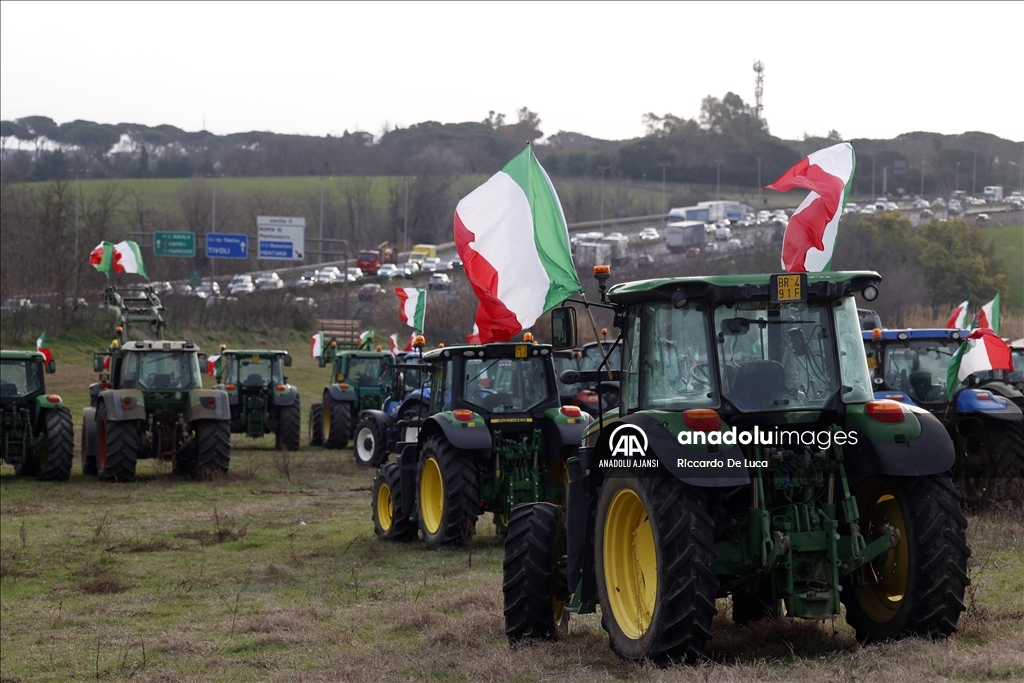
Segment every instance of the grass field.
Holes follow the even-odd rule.
[[[1018,310],[1024,310],[1024,225],[1016,225],[982,230],[984,235],[995,246],[997,255],[1005,265],[1009,276],[1010,290],[1007,304]]]
[[[138,482],[105,486],[75,469],[68,484],[45,484],[16,478],[5,465],[0,478],[0,681],[132,680],[137,681],[369,681],[392,680],[465,681],[604,680],[649,681],[983,681],[1024,679],[1024,523],[1009,514],[971,518],[972,582],[959,634],[945,642],[913,640],[861,648],[843,621],[820,623],[784,621],[737,628],[729,619],[729,601],[721,600],[708,660],[695,667],[659,669],[622,663],[610,650],[598,614],[573,619],[568,640],[510,651],[503,633],[501,570],[503,548],[488,519],[481,518],[471,550],[428,552],[419,541],[397,546],[375,540],[369,509],[371,473],[355,466],[350,452],[307,448],[289,456],[272,450],[273,439],[249,440],[234,436],[230,476],[209,483],[178,479],[150,460],[140,464]],[[87,360],[99,340],[60,341],[52,344],[59,371],[46,380],[74,408],[76,425],[86,401]],[[305,414],[327,377],[309,356],[304,340],[287,344],[297,359],[288,374],[302,394]],[[200,339],[208,351],[214,340]]]

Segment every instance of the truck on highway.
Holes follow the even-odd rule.
[[[356,265],[364,274],[371,275],[376,275],[381,265],[392,260],[392,251],[389,247],[389,243],[385,241],[375,247],[377,248],[360,250],[357,255]]]
[[[609,263],[612,265],[620,265],[626,262],[628,258],[628,238],[620,233],[614,233],[600,239],[600,243],[608,245],[609,253],[609,260],[595,265],[605,265]]]
[[[417,244],[413,246],[407,260],[421,265],[426,258],[437,258],[437,249],[436,245],[428,244]]]
[[[704,247],[706,236],[704,223],[698,219],[691,221],[681,221],[669,223],[663,232],[669,252],[684,252],[693,247]]]
[[[668,216],[669,222],[688,221],[700,221],[713,223],[722,219],[735,220],[740,220],[750,211],[749,207],[741,202],[729,201],[707,201],[699,202],[696,206],[675,208],[671,209]]]
[[[579,242],[575,245],[574,252],[574,259],[576,266],[588,269],[598,265],[607,265],[611,263],[612,249],[612,245],[603,241],[589,241],[585,242]]]
[[[1002,201],[1003,197],[1003,186],[985,186],[983,192],[983,199],[988,203]]]

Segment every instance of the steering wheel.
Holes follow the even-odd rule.
[[[697,362],[690,368],[690,375],[693,382],[705,385],[706,386],[710,385],[709,362]]]

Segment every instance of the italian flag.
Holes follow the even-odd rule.
[[[1000,326],[1000,294],[996,293],[994,299],[982,306],[978,313],[974,326],[978,328],[989,328],[998,335]]]
[[[406,346],[403,350],[408,352],[415,351],[415,347],[414,344],[416,339],[416,335],[415,331],[410,334],[408,342]]]
[[[218,354],[216,355],[208,356],[206,363],[207,367],[206,368],[208,375],[216,377],[217,373],[217,366],[222,355]]]
[[[48,363],[53,359],[51,351],[45,346],[45,332],[44,330],[36,340],[36,351],[43,354],[45,362]]]
[[[565,218],[554,185],[537,160],[531,146],[527,147],[499,172],[459,202],[454,217],[454,239],[467,277],[479,301],[476,318],[482,343],[508,340],[524,329],[533,326],[538,317],[582,289],[572,260]]]
[[[372,330],[362,332],[359,336],[359,348],[362,350],[368,350],[370,347],[374,337],[374,334]]]
[[[128,239],[116,244],[104,241],[99,244],[90,254],[89,263],[99,271],[109,276],[113,273],[133,273],[149,278],[137,243]]]
[[[782,253],[782,266],[786,272],[820,272],[830,270],[840,219],[848,197],[855,168],[855,153],[850,143],[841,143],[814,153],[803,159],[765,188],[783,192],[798,188],[811,190],[792,216],[785,231]]]
[[[966,337],[950,361],[947,380],[948,394],[952,396],[953,390],[958,384],[974,373],[993,370],[1005,370],[1013,373],[1014,369],[1010,348],[991,329],[981,328],[973,331]]]
[[[947,322],[946,329],[962,329],[966,327],[966,321],[969,302],[966,300],[954,308]]]
[[[474,323],[473,328],[470,334],[466,335],[466,339],[467,343],[472,344],[481,344],[480,332],[478,324]]]
[[[416,330],[422,332],[424,327],[426,289],[416,288],[406,288],[396,287],[395,291],[399,299],[400,306],[399,317],[402,321]]]
[[[322,354],[324,345],[323,344],[323,333],[322,332],[315,334],[311,337],[310,354],[312,358],[319,358]]]
[[[397,355],[398,349],[398,333],[395,333],[389,336],[390,342],[390,351],[392,355]]]

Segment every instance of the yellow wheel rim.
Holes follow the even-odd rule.
[[[378,523],[383,531],[389,531],[393,523],[393,502],[390,487],[386,484],[382,484],[378,489],[376,502]]]
[[[632,489],[623,489],[615,494],[608,509],[605,521],[603,541],[603,558],[606,590],[612,613],[619,627],[628,638],[635,640],[641,638],[651,624],[657,593],[657,556],[651,523],[643,503]]]
[[[419,496],[420,512],[427,532],[432,534],[437,533],[441,526],[444,509],[444,485],[439,465],[434,458],[429,458],[422,467]]]
[[[322,403],[322,435],[325,440],[329,438],[330,434],[330,424],[331,420],[330,418],[331,412],[329,403]]]
[[[906,591],[909,573],[908,548],[910,544],[906,525],[897,500],[888,485],[880,479],[869,479],[858,486],[856,495],[861,517],[861,530],[868,544],[881,536],[886,524],[899,531],[901,540],[898,546],[873,560],[864,570],[865,586],[853,588],[858,602],[866,614],[875,622],[884,623],[893,618],[900,608]]]
[[[567,513],[567,495],[569,480],[569,476],[566,463],[559,455],[550,461],[548,472],[549,501],[562,507],[563,511]]]

